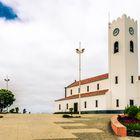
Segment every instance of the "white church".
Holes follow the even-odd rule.
[[[135,105],[140,106],[140,78],[138,75],[138,40],[137,25],[137,21],[125,15],[120,17],[108,24],[108,52],[109,58],[108,62],[109,66],[109,73],[104,74],[89,78],[81,80],[81,84],[80,95],[81,95],[80,102],[80,109],[81,113],[120,113],[124,110],[126,106]],[[75,113],[79,111],[79,81],[75,81],[75,82],[69,85],[65,89],[65,97],[55,101],[55,112],[58,113],[69,112],[69,108],[73,108]]]

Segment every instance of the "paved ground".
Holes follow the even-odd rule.
[[[0,120],[0,140],[138,140],[139,138],[128,137],[122,138],[115,136],[111,129],[110,128],[110,119],[111,115],[84,115],[83,114],[81,118],[74,119],[70,119],[62,118],[62,115],[49,115],[43,114],[37,115],[25,114],[27,115],[19,114],[20,115],[14,114],[6,114],[3,119],[2,117]]]

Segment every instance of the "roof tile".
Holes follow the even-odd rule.
[[[105,74],[104,74],[97,76],[85,79],[81,80],[81,85],[93,82],[102,80],[107,79],[108,79],[108,73],[107,73]],[[66,87],[68,88],[75,87],[73,86],[78,86],[79,85],[79,81],[77,81],[73,83]]]
[[[107,89],[103,90],[100,90],[92,92],[84,93],[81,94],[81,98],[86,97],[95,96],[99,95],[103,95],[109,90]],[[79,94],[75,94],[77,95],[68,96],[68,97],[56,100],[57,101],[59,101],[66,100],[79,98]]]

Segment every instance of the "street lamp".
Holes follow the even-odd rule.
[[[4,80],[6,83],[6,88],[8,91],[8,83],[10,80],[7,75],[6,78]]]
[[[81,55],[84,51],[86,49],[83,48],[82,50],[81,46],[81,42],[79,42],[79,47],[80,48],[76,49],[76,53],[80,54],[79,55],[79,116],[81,113],[81,93],[80,95],[81,91]]]

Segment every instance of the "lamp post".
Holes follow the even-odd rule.
[[[76,49],[76,53],[80,54],[79,55],[79,116],[81,113],[81,93],[80,95],[81,91],[81,55],[84,51],[86,49],[83,48],[82,50],[81,46],[81,42],[79,42],[79,47],[80,48]]]
[[[6,78],[4,80],[6,83],[6,88],[8,91],[8,83],[10,80],[7,75]]]

